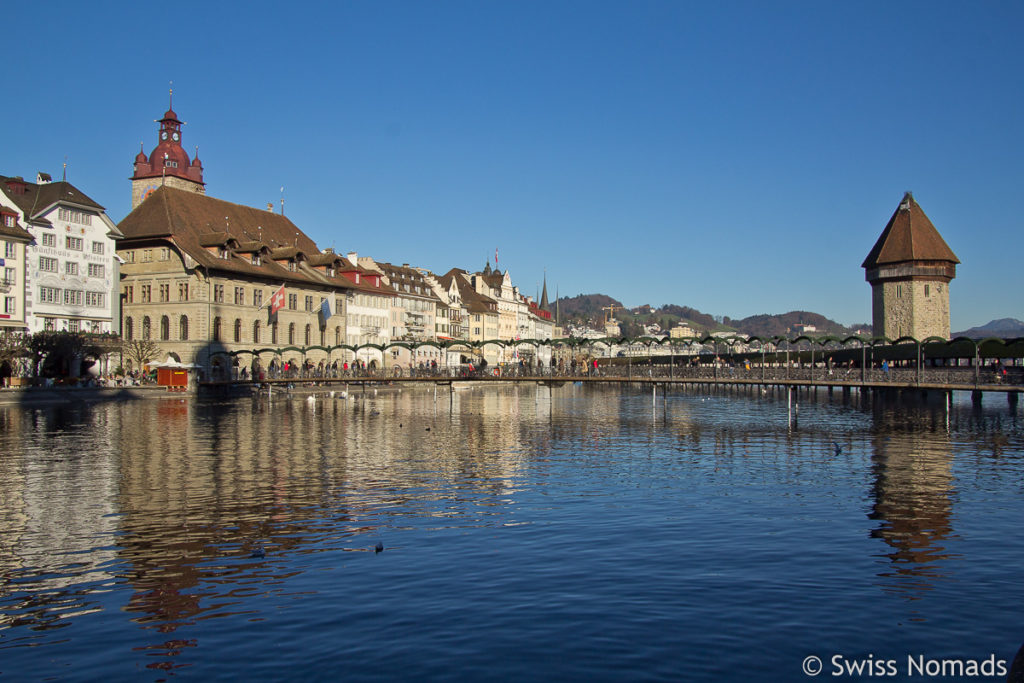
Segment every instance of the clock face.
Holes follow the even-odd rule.
[[[176,132],[175,131],[172,135],[173,140],[176,141],[179,139],[179,134]]]
[[[165,131],[161,133],[161,138],[162,140],[166,140],[167,139],[167,135],[166,131]]]
[[[153,184],[148,186],[143,190],[142,197],[143,201],[149,197],[157,188],[157,185]]]

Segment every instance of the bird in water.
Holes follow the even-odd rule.
[[[384,549],[383,543],[379,540],[374,548],[375,554],[382,552]]]
[[[834,449],[834,454],[837,456],[841,454],[842,452],[842,448],[837,442],[833,441],[832,445]]]
[[[262,545],[257,544],[254,548],[250,556],[252,558],[264,558],[266,554],[265,550]]]

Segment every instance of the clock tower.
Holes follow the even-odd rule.
[[[142,148],[134,160],[134,173],[132,177],[132,210],[147,198],[150,193],[162,185],[167,185],[180,189],[205,194],[205,186],[202,176],[203,169],[198,154],[191,160],[182,146],[181,128],[185,123],[179,120],[171,105],[162,118],[156,121],[159,125],[158,136],[158,144],[147,157]]]

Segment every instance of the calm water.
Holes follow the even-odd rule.
[[[894,659],[903,675],[907,656],[1011,660],[1023,639],[1024,434],[1021,411],[996,394],[979,410],[967,402],[924,404],[801,397],[798,425],[788,428],[785,396],[672,394],[653,405],[649,392],[566,386],[554,391],[535,387],[459,390],[453,400],[425,389],[310,401],[281,395],[220,401],[168,399],[39,407],[0,407],[0,677],[17,680],[299,679],[640,680],[805,680],[801,662],[812,653],[824,659],[824,677],[833,681],[831,657]]]

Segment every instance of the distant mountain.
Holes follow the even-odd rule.
[[[1024,322],[1013,318],[1004,318],[991,321],[985,325],[974,327],[964,331],[952,333],[952,337],[962,336],[972,338],[1000,337],[1003,338],[1024,337]]]
[[[798,326],[813,326],[812,336],[852,334],[853,329],[870,329],[870,325],[863,325],[850,329],[815,312],[797,311],[775,315],[763,314],[741,319],[714,316],[686,306],[667,304],[657,308],[646,304],[630,310],[625,309],[618,300],[603,294],[581,295],[574,297],[562,297],[559,302],[562,321],[588,324],[598,328],[608,315],[607,307],[614,306],[614,317],[619,323],[622,334],[626,336],[638,336],[644,333],[644,326],[658,324],[664,332],[679,324],[688,325],[700,334],[715,332],[730,331],[749,336],[791,336],[797,334]]]
[[[798,326],[814,326],[814,331],[807,332],[811,336],[836,335],[847,335],[852,333],[851,329],[816,313],[805,311],[793,311],[788,313],[771,315],[765,314],[752,316],[739,320],[725,318],[724,322],[746,336],[794,336],[798,333]]]
[[[561,297],[558,301],[560,312],[562,319],[589,323],[594,324],[608,316],[605,307],[614,306],[616,315],[624,308],[619,301],[603,294],[581,294],[574,297]]]

